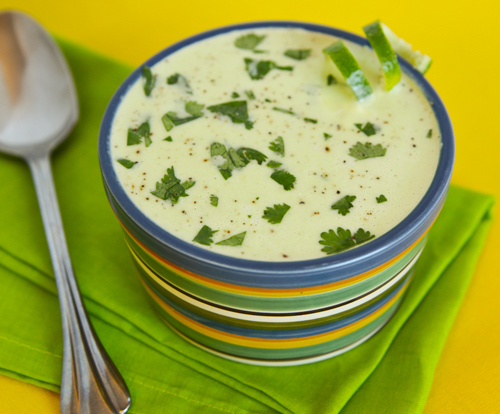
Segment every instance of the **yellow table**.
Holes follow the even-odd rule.
[[[188,2],[123,0],[119,2],[96,0],[77,1],[53,0],[3,0],[0,9],[21,9],[31,14],[54,33],[87,46],[106,55],[137,66],[150,56],[171,43],[190,35],[213,27],[237,22],[268,19],[286,19],[307,21],[331,25],[361,34],[363,25],[380,18],[397,33],[434,58],[434,64],[427,76],[446,104],[455,128],[457,147],[456,164],[452,182],[479,191],[500,195],[500,177],[499,170],[500,146],[499,99],[500,93],[498,69],[500,65],[498,20],[500,4],[497,0],[477,0],[473,2],[422,0],[410,4],[395,0],[379,1],[334,2],[330,1],[302,2],[294,0],[249,0],[245,1],[193,0]],[[500,223],[493,224],[487,244],[468,292],[443,351],[424,414],[500,413],[497,395],[500,387],[500,331],[497,318],[500,313],[500,267],[497,256],[500,245]],[[59,412],[59,395],[9,378],[0,376],[0,414],[53,414]]]

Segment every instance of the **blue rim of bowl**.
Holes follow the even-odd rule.
[[[143,214],[129,198],[120,185],[112,163],[109,138],[114,117],[122,99],[133,84],[141,78],[141,69],[143,65],[152,66],[184,47],[205,39],[229,32],[249,29],[270,28],[299,28],[309,31],[322,33],[345,39],[364,46],[371,47],[366,39],[349,32],[323,25],[303,22],[273,20],[237,24],[226,26],[203,32],[180,41],[164,49],[146,61],[132,72],[115,93],[107,107],[101,124],[98,147],[100,167],[105,185],[122,210],[150,237],[157,243],[165,247],[172,255],[168,260],[190,270],[198,273],[208,268],[210,277],[229,283],[275,287],[285,286],[311,286],[311,276],[319,276],[318,285],[349,278],[355,275],[363,273],[381,265],[401,253],[426,232],[438,214],[446,196],[453,168],[455,149],[453,128],[444,104],[435,90],[427,80],[405,60],[398,58],[402,68],[420,87],[433,109],[440,128],[442,146],[436,174],[429,188],[423,198],[410,214],[391,230],[367,243],[341,253],[313,259],[286,262],[261,261],[236,258],[215,253],[180,239],[164,230]]]

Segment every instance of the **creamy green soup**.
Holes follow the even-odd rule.
[[[322,257],[382,235],[398,224],[414,209],[429,187],[437,167],[441,144],[439,128],[431,107],[416,84],[404,73],[400,83],[389,92],[385,90],[380,64],[373,50],[345,41],[373,88],[373,94],[360,103],[322,50],[337,39],[331,36],[299,29],[269,28],[226,33],[191,45],[174,53],[152,67],[143,69],[143,77],[130,88],[119,106],[112,127],[111,146],[115,170],[126,193],[142,212],[158,225],[179,238],[218,253],[246,259],[273,261],[291,261]]]

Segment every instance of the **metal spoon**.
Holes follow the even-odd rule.
[[[71,264],[56,196],[50,163],[50,153],[72,130],[79,116],[79,110],[75,87],[68,67],[60,50],[51,37],[34,19],[20,12],[10,11],[0,13],[0,150],[25,159],[31,169],[51,256],[59,296],[63,333],[63,367],[61,385],[61,413],[66,414],[90,414],[125,413],[131,404],[127,386],[100,343],[89,321],[80,295]]]

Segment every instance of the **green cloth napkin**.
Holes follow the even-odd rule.
[[[202,351],[181,339],[157,318],[136,276],[118,224],[105,197],[97,161],[97,139],[100,122],[109,98],[132,69],[62,40],[62,46],[75,76],[81,105],[81,119],[71,136],[56,152],[53,158],[55,181],[74,269],[90,316],[99,337],[128,384],[132,397],[131,413],[142,414],[171,413],[353,413],[419,413],[423,410],[440,353],[471,278],[491,221],[492,197],[452,187],[443,210],[430,235],[427,247],[418,264],[414,279],[400,309],[388,325],[373,338],[350,352],[329,360],[308,365],[281,368],[251,366],[225,360]],[[20,160],[0,154],[0,373],[57,391],[60,383],[62,343],[58,300],[36,198],[28,167]]]

